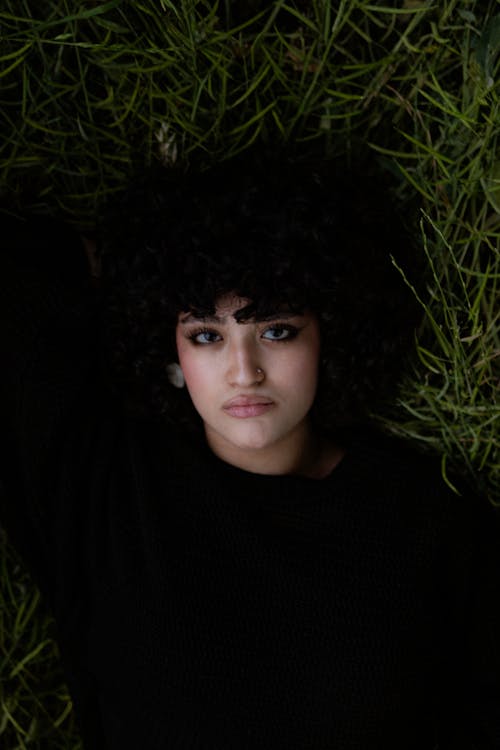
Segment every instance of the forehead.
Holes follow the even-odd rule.
[[[221,323],[235,316],[239,311],[248,307],[251,303],[250,299],[243,298],[233,294],[225,294],[216,301],[213,314],[208,314],[203,312],[199,312],[195,310],[189,310],[179,313],[178,319],[180,323],[187,323],[200,320]]]
[[[225,294],[216,300],[215,311],[215,316],[222,318],[234,317],[236,313],[252,304],[252,302],[249,298],[240,297],[234,294]]]

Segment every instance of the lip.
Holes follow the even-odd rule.
[[[223,410],[231,416],[239,418],[244,418],[260,416],[274,407],[274,402],[269,398],[262,396],[237,396],[223,404]]]

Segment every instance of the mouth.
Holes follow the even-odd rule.
[[[262,415],[274,407],[274,402],[270,399],[263,397],[239,396],[230,400],[223,405],[223,410],[231,416],[238,418],[243,418],[254,417]]]

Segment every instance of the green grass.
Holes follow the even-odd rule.
[[[40,596],[12,549],[6,542],[4,536],[0,533],[0,574],[1,578],[0,603],[0,744],[6,750],[24,750],[24,748],[49,747],[53,750],[80,750],[81,746],[77,732],[68,691],[62,679],[57,647],[53,635],[53,622],[40,601]]]
[[[500,5],[493,0],[408,0],[379,2],[366,0],[259,2],[149,0],[71,3],[67,0],[4,0],[0,14],[0,192],[5,204],[53,212],[87,230],[103,201],[123,186],[134,172],[159,160],[167,169],[174,159],[216,159],[230,157],[256,141],[286,140],[318,145],[331,155],[346,151],[355,154],[361,143],[369,143],[375,159],[396,175],[403,204],[416,196],[422,207],[423,250],[428,268],[428,286],[419,298],[426,317],[416,339],[417,359],[402,384],[398,406],[382,417],[385,428],[441,453],[446,477],[451,466],[465,472],[492,501],[499,504],[499,406],[500,167],[499,134]],[[7,749],[42,746],[50,736],[50,747],[76,750],[78,743],[57,664],[50,619],[39,610],[38,596],[9,548],[2,544],[0,602],[0,744]]]

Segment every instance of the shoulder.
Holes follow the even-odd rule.
[[[423,451],[412,442],[387,435],[371,427],[351,439],[349,449],[353,474],[371,495],[379,501],[381,506],[385,505],[415,520],[419,518],[442,529],[445,534],[462,534],[470,538],[477,534],[482,535],[499,533],[499,514],[489,501],[477,491],[472,480],[467,482],[462,478],[452,474],[448,475],[443,472],[441,456],[436,453]]]
[[[442,491],[447,487],[443,478],[438,455],[425,452],[418,449],[415,443],[388,435],[372,426],[356,432],[349,437],[347,449],[352,460],[358,467],[361,476],[365,477],[374,486],[386,485],[397,490],[406,489],[407,493],[437,490]]]

